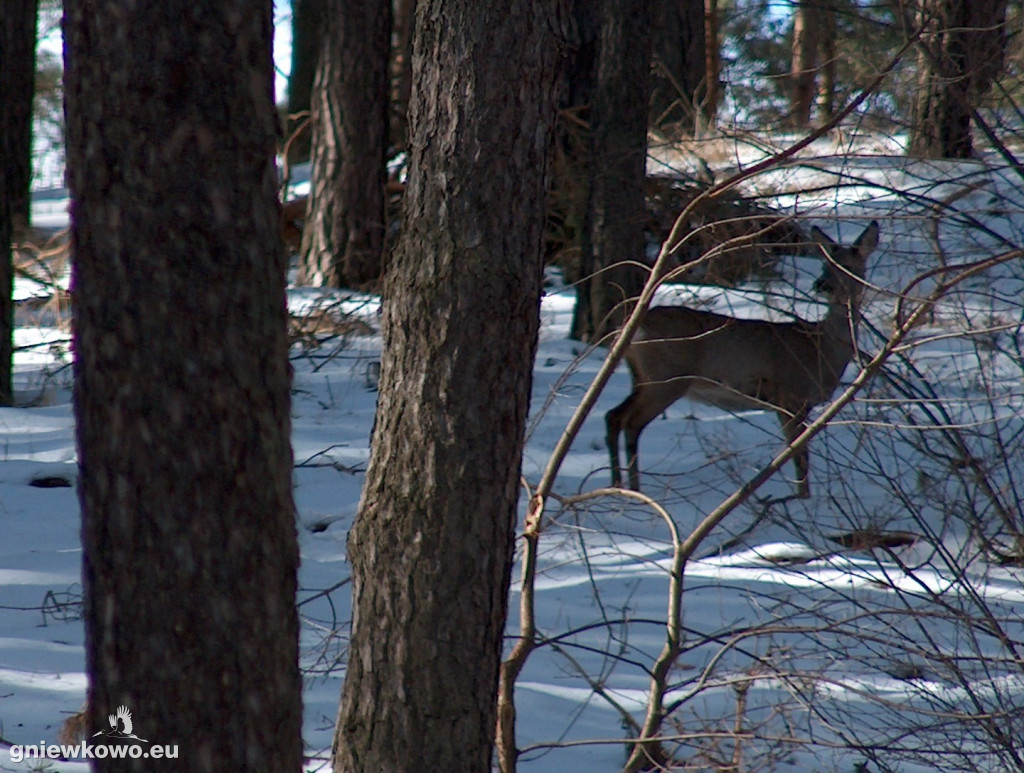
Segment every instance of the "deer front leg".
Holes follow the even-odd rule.
[[[640,435],[649,423],[686,392],[688,380],[676,380],[670,382],[654,385],[648,383],[640,384],[621,405],[609,412],[609,427],[613,424],[624,434],[627,458],[627,471],[630,488],[640,492],[640,480],[638,456],[638,443]],[[618,469],[618,450],[616,445],[613,464],[616,476],[613,480],[622,481]]]
[[[797,496],[805,499],[810,497],[809,480],[809,450],[807,444],[805,444],[794,452],[793,461],[796,472]],[[782,412],[778,414],[784,436],[787,444],[792,445],[796,438],[806,429],[807,410],[800,410],[791,414]]]
[[[638,441],[640,432],[628,428],[625,433],[626,440],[627,470],[630,489],[640,492],[638,453]]]
[[[612,487],[621,487],[622,481],[619,452],[619,436],[624,433],[627,459],[627,473],[630,488],[639,492],[639,478],[637,452],[639,435],[646,423],[645,416],[638,416],[638,411],[643,407],[643,401],[640,397],[643,391],[635,390],[624,401],[606,414],[607,444],[610,456]]]
[[[632,393],[626,400],[606,413],[606,443],[609,453],[611,472],[611,486],[616,488],[621,487],[622,481],[619,452],[619,437],[621,433],[623,417],[632,402],[633,397]]]

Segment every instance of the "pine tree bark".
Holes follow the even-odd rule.
[[[326,0],[326,32],[318,61],[312,108],[312,178],[301,251],[299,282],[315,286],[358,287],[377,280],[382,272],[385,236],[385,197],[391,19],[391,0]]]
[[[574,336],[586,341],[601,341],[620,327],[628,312],[630,301],[639,294],[645,277],[641,266],[646,260],[645,228],[646,218],[645,194],[648,104],[655,3],[633,3],[627,0],[602,0],[597,75],[591,114],[590,189],[587,223],[591,233],[590,254],[584,249],[581,259],[584,275],[578,287],[573,326]]]
[[[30,223],[30,193],[32,166],[31,141],[37,14],[37,0],[8,0],[0,13],[0,405],[10,405],[13,400],[12,374],[14,312],[12,297],[14,269],[11,247],[13,239],[25,237]]]
[[[214,4],[177,0],[127,5],[119,0],[65,0],[65,49],[68,176],[73,201],[75,409],[79,455],[90,733],[109,727],[106,716],[123,704],[133,713],[135,734],[152,742],[178,745],[179,758],[159,764],[168,771],[299,771],[302,763],[301,702],[295,598],[298,557],[292,498],[284,255],[279,242],[274,155],[278,131],[273,96],[271,1],[227,0]],[[96,771],[152,771],[151,760],[95,761]]]
[[[567,19],[560,0],[419,0],[414,44],[410,176],[405,196],[405,230],[385,280],[384,353],[374,442],[359,514],[349,537],[354,613],[348,667],[335,739],[334,770],[340,773],[489,771],[495,727],[495,702],[513,548],[523,434],[528,409],[538,325],[547,166],[557,101],[558,60],[565,41],[554,38]]]
[[[926,31],[919,44],[918,85],[908,155],[938,158],[970,158],[973,153],[971,126],[973,109],[977,108],[1002,70],[1007,39],[1006,24],[1007,0],[920,0],[917,21]]]

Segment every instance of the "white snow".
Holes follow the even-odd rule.
[[[744,728],[773,738],[800,737],[793,745],[747,741],[744,761],[795,771],[851,770],[867,756],[851,747],[872,741],[936,752],[940,744],[982,752],[982,738],[936,719],[949,713],[1010,712],[1004,726],[1021,734],[1024,692],[1018,648],[1024,635],[1022,569],[989,561],[976,539],[979,528],[1010,552],[1011,542],[989,497],[960,464],[947,441],[954,422],[1020,529],[1024,476],[1024,378],[1021,329],[1024,268],[1019,258],[955,291],[915,335],[922,344],[891,364],[888,373],[811,443],[812,499],[771,504],[794,490],[788,467],[722,524],[687,565],[683,603],[684,649],[665,700],[676,712],[664,732],[677,735],[733,729],[740,684],[746,684]],[[549,504],[537,584],[538,628],[544,638],[517,682],[518,738],[522,771],[618,771],[624,759],[622,711],[642,720],[652,662],[663,646],[672,540],[662,519],[638,504],[604,497],[576,510]],[[85,698],[78,505],[75,489],[29,487],[35,476],[77,478],[67,331],[21,322],[15,377],[21,407],[0,409],[0,738],[9,743],[53,743],[63,721]],[[895,292],[922,270],[978,259],[1022,242],[1024,199],[1013,171],[986,163],[910,163],[880,140],[872,149],[837,157],[819,144],[791,165],[748,183],[830,231],[852,239],[872,217],[882,221],[882,244],[869,263],[870,292],[860,339],[866,353],[874,353],[892,324]],[[381,344],[379,335],[334,338],[318,350],[292,351],[295,490],[302,555],[300,605],[305,686],[305,736],[310,770],[327,770],[350,618],[346,537],[357,509],[377,395],[370,387]],[[683,401],[649,427],[640,442],[644,489],[667,509],[683,535],[782,447],[776,418],[758,410],[732,414]],[[533,484],[603,355],[567,339],[573,304],[571,291],[545,297],[523,474]],[[664,288],[659,303],[695,303],[742,316],[818,316],[822,307],[810,292],[815,262],[794,258],[784,266],[785,283],[726,292],[706,287]],[[564,496],[608,485],[603,414],[629,393],[629,375],[620,367],[574,445],[555,487]],[[296,313],[334,303],[379,329],[378,298],[291,288],[290,303]],[[844,548],[833,538],[857,530],[912,533],[918,539],[911,545],[873,550]],[[690,740],[681,753],[733,754],[730,741]],[[41,196],[36,215],[59,226],[66,202]],[[518,630],[519,566],[513,574],[508,646]],[[906,771],[942,770],[938,761],[905,761],[880,753]],[[0,770],[30,770],[29,763],[13,764],[0,746]],[[159,730],[136,715],[135,726],[159,742]],[[56,762],[51,770],[85,771],[83,763]],[[899,733],[914,723],[926,728],[905,738]],[[976,757],[981,768],[998,768],[992,758]]]

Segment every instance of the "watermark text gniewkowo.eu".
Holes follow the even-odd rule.
[[[124,744],[94,743],[84,740],[77,744],[48,744],[41,742],[37,745],[12,744],[9,750],[10,758],[13,763],[19,763],[25,760],[35,759],[44,760],[84,760],[109,758],[116,759],[178,759],[178,744],[171,745],[149,744]]]
[[[75,744],[48,744],[43,740],[37,745],[12,744],[9,750],[10,758],[13,763],[20,763],[26,760],[65,760],[118,759],[178,759],[178,744],[155,744],[135,734],[132,715],[127,706],[121,705],[107,717],[111,728],[98,731],[92,737]]]

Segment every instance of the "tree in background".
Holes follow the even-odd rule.
[[[325,19],[325,0],[292,0],[292,32],[291,65],[288,82],[287,112],[290,118],[286,126],[287,137],[299,130],[289,149],[289,162],[301,162],[309,159],[311,144],[308,122],[317,60],[322,47]],[[300,129],[305,123],[305,129]]]
[[[353,630],[334,748],[334,771],[489,771],[495,730],[495,702],[514,542],[520,466],[538,328],[548,156],[554,128],[560,55],[568,10],[560,0],[419,0],[414,38],[410,175],[405,198],[405,229],[385,279],[384,348],[375,435],[359,513],[348,540],[353,580]]]
[[[406,150],[408,145],[408,108],[411,94],[412,76],[412,45],[415,16],[416,0],[394,0],[394,43],[391,55],[391,71],[392,85],[391,90],[390,133],[392,147],[396,150]]]
[[[596,4],[589,0],[570,0],[574,34],[566,57],[563,61],[563,85],[560,96],[547,214],[545,259],[562,267],[566,282],[575,283],[581,279],[580,254],[589,254],[590,233],[586,223],[590,184],[590,115],[596,69],[599,27]]]
[[[705,36],[705,70],[706,92],[704,111],[705,118],[708,122],[707,131],[713,131],[716,125],[721,91],[721,51],[719,5],[719,0],[705,0],[705,16],[704,20]]]
[[[905,40],[895,3],[870,3],[863,0],[803,0],[787,15],[779,13],[779,5],[756,0],[735,0],[724,7],[719,26],[722,47],[730,53],[722,63],[721,80],[733,112],[724,118],[758,130],[793,129],[796,115],[807,115],[807,121],[826,122],[850,97],[872,81]],[[895,129],[905,115],[907,102],[915,87],[908,77],[910,62],[898,68],[893,78],[886,80],[864,109],[875,119],[874,125]],[[794,33],[794,28],[806,25],[803,15],[808,13],[816,19],[808,36]],[[794,101],[798,90],[802,106],[796,111]],[[806,57],[813,57],[813,66],[803,66]]]
[[[8,174],[5,163],[0,162],[0,405],[10,405],[13,401],[12,377],[14,312],[12,295],[14,270],[12,245],[13,233],[10,198],[6,193]]]
[[[302,243],[299,282],[315,286],[356,287],[375,281],[381,275],[385,243],[385,193],[388,134],[389,61],[391,28],[391,0],[326,0],[326,28],[317,65],[312,108],[312,179]]]
[[[821,0],[803,0],[794,6],[791,36],[791,60],[789,80],[790,92],[790,123],[794,128],[801,129],[810,126],[816,100],[819,108],[819,120],[824,123],[830,118],[835,108],[835,98],[837,67],[837,43],[836,8],[832,3]]]
[[[795,128],[803,128],[809,125],[816,91],[819,43],[823,27],[821,9],[817,0],[803,0],[794,7],[792,29],[792,55],[790,75],[790,90],[791,122]]]
[[[655,27],[650,122],[652,128],[664,128],[671,123],[678,133],[685,136],[700,136],[705,133],[710,123],[708,108],[708,74],[706,70],[710,55],[706,50],[706,15],[705,0],[664,0],[658,4]]]
[[[820,123],[824,124],[831,120],[837,108],[838,44],[837,8],[832,2],[824,2],[819,9],[819,21],[821,28],[819,36],[820,74],[821,78],[818,88],[818,116]]]
[[[915,156],[942,158],[970,158],[973,152],[971,126],[973,114],[1002,70],[1007,40],[1006,22],[1007,0],[919,0],[912,25],[925,30],[919,44],[917,92],[908,153]]]
[[[617,329],[628,310],[628,302],[639,293],[644,279],[642,267],[646,257],[644,183],[646,176],[647,124],[655,4],[635,4],[624,0],[601,0],[599,22],[599,43],[590,127],[591,135],[589,162],[590,185],[586,222],[590,237],[581,254],[581,274],[572,328],[574,337],[587,341],[598,341]]]
[[[15,231],[27,230],[30,219],[30,189],[32,173],[32,105],[34,89],[36,33],[38,9],[38,0],[6,0],[0,20],[0,93],[2,97],[2,124],[0,128],[0,159],[7,171],[7,186],[3,193],[9,200]]]
[[[272,2],[167,0],[126,7],[122,0],[65,0],[65,35],[68,161],[74,255],[74,403],[80,466],[89,734],[109,726],[107,715],[123,704],[133,713],[138,736],[179,746],[178,771],[300,771],[302,763],[301,696],[295,599],[298,555],[292,495],[284,256],[280,246],[274,156],[278,132],[273,93]],[[153,770],[152,761],[96,759],[95,771]]]
[[[30,219],[30,191],[32,172],[32,108],[34,84],[37,13],[37,0],[7,0],[0,15],[0,405],[9,405],[13,399],[11,379],[13,348],[13,268],[12,239],[26,237]]]

